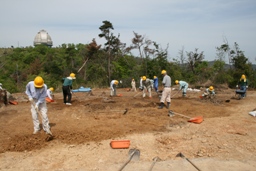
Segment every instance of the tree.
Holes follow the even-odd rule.
[[[120,42],[119,37],[121,35],[118,35],[118,37],[114,36],[114,34],[110,31],[113,30],[114,30],[114,28],[111,22],[107,21],[103,21],[103,25],[98,28],[102,31],[101,32],[98,36],[101,38],[103,37],[105,38],[107,42],[103,45],[105,45],[105,49],[107,53],[107,57],[108,63],[107,67],[108,67],[108,80],[110,83],[111,79],[111,59],[114,58],[114,55],[119,52],[119,47],[124,45],[124,44]]]

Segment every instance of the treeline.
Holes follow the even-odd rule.
[[[134,78],[139,85],[139,78],[144,75],[152,79],[155,74],[161,80],[161,70],[165,69],[172,78],[172,80],[184,80],[191,84],[199,85],[209,81],[214,85],[222,84],[226,84],[230,87],[235,87],[242,74],[246,75],[249,81],[249,87],[254,88],[256,84],[255,78],[256,74],[251,64],[240,49],[237,43],[234,43],[234,48],[232,48],[226,43],[216,48],[216,55],[214,64],[212,65],[205,61],[203,52],[199,52],[197,48],[193,51],[185,52],[184,49],[180,50],[179,56],[171,61],[168,58],[168,45],[164,50],[160,45],[153,41],[146,39],[145,37],[134,32],[134,37],[130,46],[121,42],[119,36],[115,36],[111,31],[114,29],[112,25],[109,21],[103,21],[103,25],[99,28],[101,32],[98,37],[105,38],[106,42],[104,45],[98,45],[95,40],[88,44],[63,44],[57,48],[52,48],[42,45],[34,47],[16,48],[0,48],[0,81],[6,89],[12,93],[17,92],[23,92],[27,83],[32,80],[38,75],[42,76],[49,87],[54,87],[57,91],[61,89],[63,77],[67,77],[71,72],[75,73],[77,78],[74,83],[74,89],[81,86],[94,88],[97,87],[108,87],[112,79],[122,80],[123,84],[121,86],[126,87],[130,87],[131,79]],[[225,55],[229,60],[229,67],[225,68]],[[135,52],[139,55],[135,56],[131,52]]]

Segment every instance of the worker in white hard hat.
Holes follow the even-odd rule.
[[[33,80],[35,81],[30,81],[26,86],[26,93],[31,103],[31,110],[34,127],[34,131],[33,134],[37,134],[40,130],[40,126],[39,117],[38,115],[42,115],[42,125],[43,129],[47,134],[51,134],[49,123],[49,120],[47,114],[47,107],[45,99],[47,95],[47,87],[44,83],[44,81],[42,77],[38,76]]]
[[[185,97],[186,97],[186,92],[188,88],[188,83],[184,81],[179,80],[181,81],[177,80],[176,79],[175,84],[179,84],[180,85],[179,90],[182,90],[182,96]]]
[[[160,107],[159,105],[158,109],[162,109],[164,106],[165,100],[167,103],[167,109],[171,108],[170,107],[171,99],[171,78],[168,74],[167,76],[167,72],[166,70],[162,70],[161,73],[164,76],[163,79],[162,83],[164,87],[163,90],[160,102]]]
[[[136,92],[136,83],[134,79],[132,79],[131,83],[132,89],[130,90]]]
[[[148,97],[151,98],[152,98],[151,91],[153,87],[153,80],[146,78],[146,76],[143,76],[142,79],[143,93],[143,98],[146,97],[146,92],[148,92]]]
[[[72,94],[72,84],[74,79],[76,79],[75,74],[73,73],[71,73],[69,77],[63,78],[64,81],[62,86],[63,96],[63,100],[64,104],[69,105],[73,105],[71,104]],[[68,96],[68,100],[67,98]]]
[[[119,80],[112,80],[110,84],[110,90],[111,88],[110,95],[111,96],[116,96],[116,89],[119,82],[117,81]]]

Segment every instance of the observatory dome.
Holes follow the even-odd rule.
[[[40,30],[36,35],[34,39],[34,46],[38,45],[42,45],[43,44],[49,46],[50,48],[53,44],[52,40],[49,34],[44,30]]]

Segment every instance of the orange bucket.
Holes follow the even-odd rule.
[[[54,100],[52,100],[48,97],[47,97],[44,99],[48,102],[54,102]]]
[[[129,148],[130,144],[130,140],[112,140],[110,143],[111,147],[114,149],[118,149]]]

